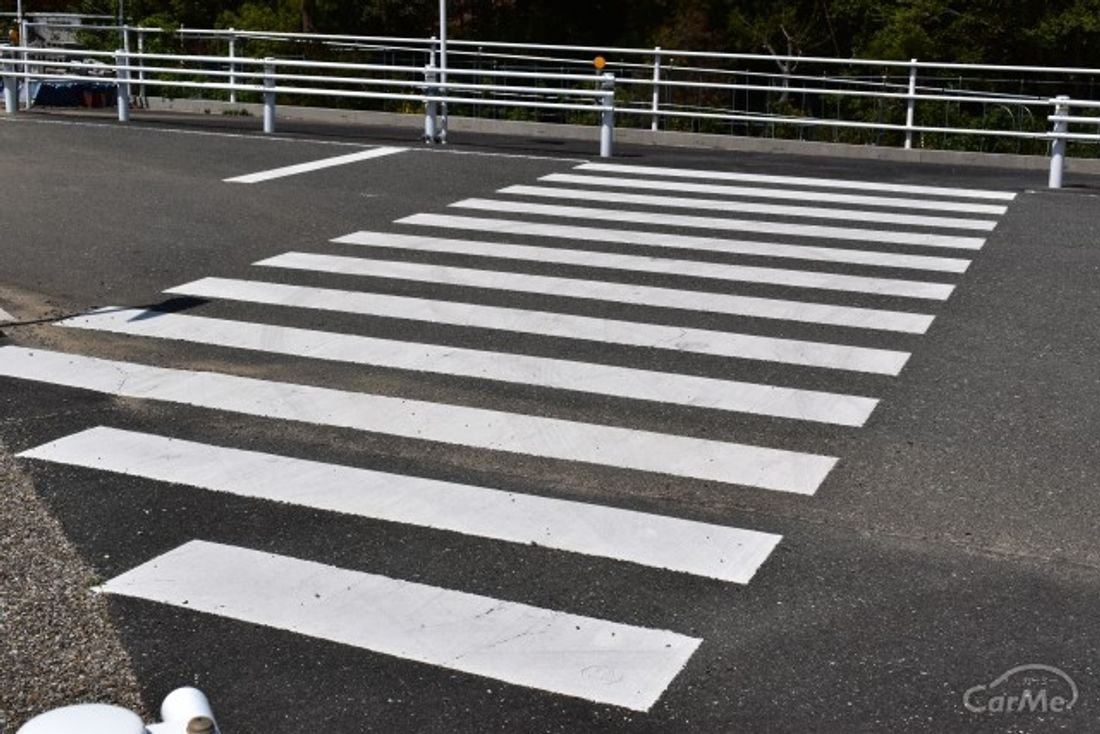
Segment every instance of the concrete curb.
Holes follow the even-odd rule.
[[[906,162],[1022,170],[1047,170],[1050,164],[1048,156],[1037,156],[919,149],[911,150],[833,143],[827,143],[626,128],[618,128],[615,132],[617,142],[626,144],[741,152],[768,153],[896,162]],[[455,117],[450,119],[450,132],[521,136],[536,139],[591,140],[595,151],[599,144],[599,130],[595,125],[589,126]],[[287,121],[336,124],[367,127],[376,125],[419,130],[423,128],[423,115],[287,106],[279,106],[278,117]],[[148,109],[152,111],[218,115],[244,114],[256,117],[258,127],[262,114],[262,104],[231,104],[227,102],[190,99],[148,98]],[[1066,159],[1066,172],[1090,175],[1100,175],[1100,159],[1076,159]]]

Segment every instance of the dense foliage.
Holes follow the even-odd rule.
[[[449,0],[450,33],[462,38],[615,46],[632,45],[744,52],[808,54],[976,62],[1100,66],[1100,0]],[[438,0],[132,0],[126,3],[126,14],[131,22],[173,26],[214,27],[384,35],[430,35],[436,31]],[[79,0],[79,10],[114,14],[117,0]],[[42,5],[63,6],[65,0],[42,0]]]

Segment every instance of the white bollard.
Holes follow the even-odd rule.
[[[5,110],[8,115],[15,114],[18,110],[18,94],[17,79],[14,75],[16,66],[12,61],[5,61],[2,68],[3,74],[3,87]],[[9,53],[6,51],[0,51],[0,58],[7,58]]]
[[[437,142],[439,133],[438,102],[431,97],[436,93],[435,83],[436,77],[434,66],[430,64],[425,66],[425,77],[427,98],[425,107],[424,142],[431,144]]]
[[[263,132],[269,134],[275,132],[276,98],[276,93],[272,91],[263,93],[264,104],[263,117]],[[265,58],[263,85],[266,88],[274,88],[276,85],[275,72],[275,59],[270,57]]]
[[[613,156],[614,134],[614,86],[615,82],[614,75],[610,73],[603,73],[601,85],[606,94],[599,98],[601,103],[606,108],[602,111],[601,118],[600,141],[600,157],[607,158]]]
[[[1048,183],[1049,188],[1057,189],[1062,187],[1067,140],[1063,137],[1055,137],[1052,142],[1050,170]],[[1070,109],[1067,103],[1070,98],[1064,95],[1059,95],[1056,99],[1058,103],[1055,107],[1055,117],[1068,116]],[[1055,120],[1052,132],[1056,134],[1063,134],[1068,132],[1069,123],[1064,120]]]
[[[130,95],[129,70],[122,68],[129,66],[128,56],[124,50],[116,50],[115,63],[118,68],[116,72],[117,104],[119,122],[128,122],[130,118]]]

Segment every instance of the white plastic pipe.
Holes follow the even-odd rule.
[[[161,707],[162,731],[178,731],[182,734],[219,734],[213,712],[207,697],[198,689],[191,687],[184,687],[175,690],[164,699]]]

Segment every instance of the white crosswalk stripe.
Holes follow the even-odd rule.
[[[898,375],[910,356],[907,352],[660,325],[437,300],[333,290],[253,281],[207,278],[175,287],[165,292],[176,295],[246,301],[291,307],[341,311],[383,317],[488,329],[630,346],[888,375]]]
[[[790,259],[955,273],[965,272],[970,263],[968,259],[898,253],[725,239],[635,230],[622,230],[488,218],[433,214],[424,213],[402,218],[396,223],[485,233],[489,232],[582,241],[617,243],[681,250]],[[565,262],[577,264],[572,251],[595,258],[593,267],[603,267],[600,262],[608,262],[606,266],[626,270],[648,270],[654,272],[682,272],[700,277],[716,277],[704,274],[707,263],[680,260],[669,262],[664,258],[618,255],[581,250],[575,251],[510,245],[547,262]],[[753,280],[749,275],[766,269],[726,266],[725,270],[745,274],[732,280]],[[503,253],[497,257],[506,257],[508,251],[504,245],[494,243],[494,248]],[[350,235],[337,241],[349,241],[359,235]],[[715,273],[720,269],[711,265],[709,272]]]
[[[748,198],[760,198],[829,204],[837,204],[912,210],[926,210],[1001,216],[1007,212],[1007,206],[909,197],[905,198],[838,193],[808,189],[794,189],[770,188],[701,183],[678,180],[663,180],[639,178],[632,176],[604,176],[555,173],[544,176],[538,180],[548,183],[572,184],[602,188],[623,188],[682,193],[710,194]]]
[[[438,346],[303,329],[149,311],[111,307],[60,322],[61,326],[183,341],[312,358],[492,380],[690,406],[860,427],[867,420],[878,401],[870,398],[676,374],[521,355]]]
[[[609,289],[613,287],[588,280],[580,280],[446,266],[437,266],[401,261],[389,261],[379,258],[367,260],[351,257],[308,253],[290,252],[257,262],[256,266],[309,270],[339,274],[421,281],[480,288],[511,289],[529,292],[556,293],[571,291],[570,284],[596,294],[599,288]],[[845,291],[931,300],[947,300],[955,286],[944,283],[818,273],[805,271],[756,269],[751,272],[743,268],[698,264],[694,267],[684,264],[685,275],[695,270],[713,276],[726,274],[782,286]],[[591,259],[597,263],[615,260],[614,256],[593,255]]]
[[[777,535],[583,503],[535,496],[215,446],[160,436],[101,427],[76,434],[22,453],[23,457],[202,488],[219,492],[523,544],[529,544],[671,570],[742,584],[748,582],[781,539]]]
[[[804,494],[813,494],[837,461],[833,457],[532,416],[227,375],[159,367],[9,346],[0,348],[0,375],[93,391],[120,397],[149,399],[254,416],[353,429],[418,440],[664,474]]]
[[[641,628],[448,590],[232,546],[194,540],[104,584],[102,592],[143,599],[284,630],[537,689],[647,712],[691,657],[702,640],[671,632]]]
[[[819,437],[854,433],[871,419],[888,378],[898,376],[936,317],[931,308],[947,302],[986,240],[960,231],[991,233],[1015,195],[1003,191],[590,162],[483,198],[458,200],[445,212],[418,212],[396,221],[406,234],[359,230],[326,243],[342,253],[288,251],[253,263],[275,281],[208,277],[165,290],[165,294],[213,300],[229,317],[185,313],[199,304],[174,304],[172,309],[108,307],[59,322],[89,338],[156,339],[183,349],[200,344],[241,362],[241,354],[289,356],[315,366],[339,364],[397,371],[395,379],[415,390],[424,375],[476,385],[479,407],[395,396],[385,380],[361,392],[329,386],[323,368],[303,384],[220,372],[14,346],[0,346],[0,377],[231,415],[256,424],[258,433],[293,423],[365,432],[380,440],[404,441],[426,456],[443,445],[489,467],[533,457],[554,462],[564,474],[603,466],[611,477],[710,482],[723,493],[768,491],[809,502],[841,459]],[[653,629],[434,586],[246,547],[195,539],[109,580],[100,591],[281,630],[591,702],[647,712],[688,663],[702,641],[682,630]],[[462,536],[471,544],[532,545],[549,558],[578,555],[650,573],[679,573],[696,582],[750,584],[782,540],[777,533],[634,510],[560,498],[536,477],[536,491],[514,491],[510,479],[454,481],[260,451],[157,433],[102,424],[21,452],[21,458],[176,485],[178,490],[401,526]],[[313,312],[365,317],[367,329],[386,329],[384,337],[287,325]],[[596,421],[543,417],[538,406],[563,395],[604,411]],[[499,385],[533,388],[523,409],[497,410]],[[666,426],[665,406],[710,420],[699,433]],[[696,318],[719,315],[757,320],[741,328],[697,328]],[[250,304],[278,307],[260,323],[233,314]],[[708,376],[664,364],[671,358],[707,361]],[[648,360],[645,366],[602,363],[594,350],[605,345],[618,361]],[[630,319],[602,318],[583,311],[611,304]],[[417,296],[382,293],[377,280],[396,281]],[[645,430],[633,428],[632,407],[654,411]],[[523,353],[542,338],[553,357]],[[698,231],[751,232],[751,239],[733,239]],[[514,307],[533,295],[553,306]],[[310,170],[379,152],[312,163]],[[252,175],[257,180],[304,167]]]
[[[588,172],[605,172],[634,175],[646,175],[719,181],[734,181],[767,184],[781,186],[800,186],[869,191],[880,193],[898,193],[930,196],[1013,201],[1017,195],[1011,192],[961,188],[898,184],[885,182],[755,174],[727,171],[705,170],[591,162],[577,166],[576,170]]]
[[[836,227],[828,226],[675,214],[657,212],[542,204],[505,200],[469,198],[450,205],[455,208],[511,214],[526,214],[549,217],[654,225],[664,227],[678,227],[727,231],[747,231],[759,234],[818,238],[971,250],[981,249],[985,242],[983,238],[946,235],[922,232],[881,230],[866,228]]]
[[[859,223],[877,223],[932,228],[967,229],[992,231],[997,222],[989,220],[876,212],[860,210],[751,203],[724,199],[711,199],[599,191],[595,192],[585,189],[543,186],[513,185],[500,189],[497,194],[570,200],[580,200],[598,204],[627,204],[651,207],[706,210],[710,211],[840,220]]]

